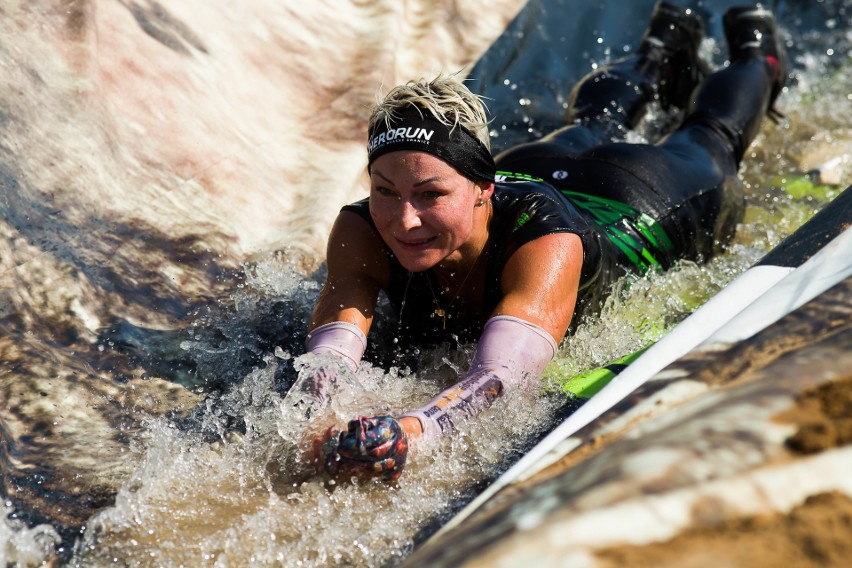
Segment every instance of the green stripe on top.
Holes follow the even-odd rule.
[[[590,215],[610,241],[623,252],[630,262],[642,274],[652,267],[659,267],[662,259],[668,257],[668,253],[674,249],[674,245],[661,225],[650,216],[624,203],[583,193],[561,190],[562,194],[581,210]],[[646,243],[638,242],[630,233],[633,232],[641,237]]]
[[[650,216],[624,203],[592,195],[565,190],[559,191],[579,209],[591,217],[608,240],[623,253],[626,258],[641,275],[651,268],[660,268],[661,260],[669,257],[675,246],[659,222]],[[521,181],[542,182],[543,178],[527,174],[500,170],[495,173],[495,181]],[[512,231],[520,229],[528,219],[519,218]]]
[[[495,180],[498,182],[515,180],[516,181],[528,181],[539,182],[544,181],[543,178],[533,176],[528,174],[504,171],[497,171],[495,174]]]

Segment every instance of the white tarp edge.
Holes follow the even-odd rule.
[[[577,445],[566,442],[568,438],[600,416],[670,364],[700,345],[717,345],[721,342],[735,342],[749,337],[815,297],[852,273],[852,228],[848,228],[798,268],[760,265],[750,268],[667,334],[554,430],[444,526],[436,535],[440,535],[456,526],[504,487],[516,481],[534,474],[554,459],[542,459],[558,447],[562,456]]]

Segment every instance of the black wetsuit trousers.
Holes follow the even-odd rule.
[[[762,58],[754,57],[741,59],[707,77],[696,90],[684,119],[673,132],[664,133],[656,143],[626,143],[626,136],[639,120],[654,97],[653,81],[659,81],[659,72],[641,64],[641,58],[633,57],[616,62],[587,76],[574,87],[567,115],[570,124],[536,141],[511,148],[496,156],[498,170],[538,176],[559,189],[592,195],[627,204],[652,217],[661,224],[674,244],[676,258],[704,259],[720,250],[731,238],[744,210],[744,198],[736,174],[744,152],[755,136],[769,104],[773,72]]]

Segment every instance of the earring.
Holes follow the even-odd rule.
[[[476,207],[480,207],[483,206],[484,202],[482,201],[478,201],[476,205]]]

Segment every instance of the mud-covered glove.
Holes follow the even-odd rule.
[[[336,477],[340,476],[355,475],[361,477],[379,477],[386,481],[395,481],[402,474],[408,451],[408,441],[405,432],[399,422],[391,416],[382,415],[373,417],[360,417],[348,423],[347,430],[329,438],[323,446],[324,466],[329,474]]]

